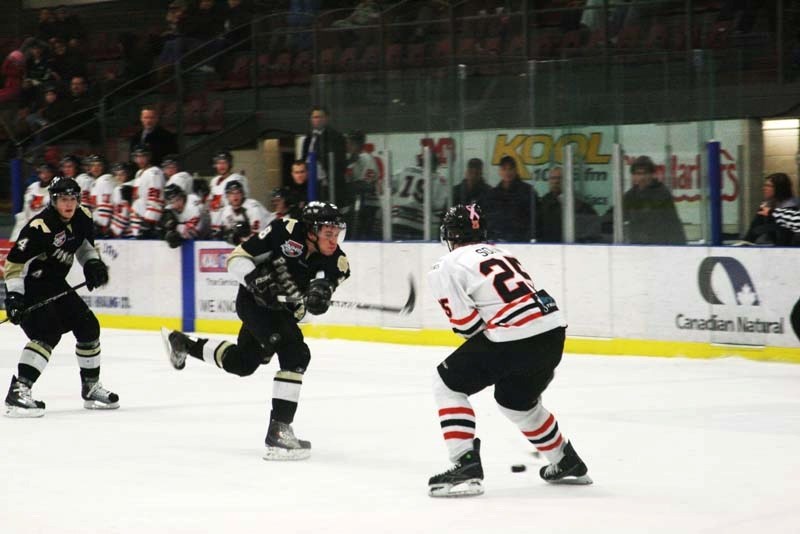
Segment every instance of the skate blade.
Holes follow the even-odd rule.
[[[104,403],[99,401],[93,400],[84,400],[84,408],[90,410],[111,410],[119,408],[119,402],[111,403]]]
[[[169,335],[172,331],[162,326],[161,329],[161,335],[163,344],[170,363],[174,369],[178,370],[182,370],[185,366],[185,360],[179,364],[177,361],[177,356],[172,349],[172,347],[169,341]]]
[[[481,479],[472,479],[456,484],[439,484],[429,486],[429,496],[434,497],[442,497],[451,498],[473,496],[481,495],[485,492],[483,486]]]
[[[562,479],[547,481],[548,483],[556,485],[588,485],[593,484],[593,480],[587,475],[576,477],[566,477]]]
[[[265,452],[263,459],[267,461],[295,461],[309,459],[311,452],[311,448],[299,449],[290,449],[279,447],[268,447],[265,448]]]
[[[6,405],[6,409],[5,416],[11,418],[36,418],[43,417],[46,411],[42,408],[24,408],[16,406],[10,406]]]

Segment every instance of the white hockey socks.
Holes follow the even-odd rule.
[[[542,453],[549,462],[554,464],[559,462],[564,455],[563,449],[566,442],[559,430],[558,424],[554,416],[541,405],[541,398],[532,409],[527,411],[512,410],[499,405],[500,411],[509,419],[516,424],[528,441],[535,446],[538,451]]]
[[[473,449],[473,443],[476,425],[475,414],[466,394],[454,391],[445,384],[437,371],[435,375],[433,387],[435,400],[439,408],[438,412],[444,439],[447,446],[450,459],[455,463],[463,454]]]

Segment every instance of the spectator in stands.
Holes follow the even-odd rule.
[[[562,215],[562,204],[563,200],[562,189],[563,176],[561,167],[553,167],[548,174],[549,192],[542,197],[540,204],[539,215],[540,223],[537,227],[537,241],[548,243],[559,243],[563,241]],[[575,216],[575,242],[595,242],[600,240],[600,219],[592,206],[575,196],[574,200]]]
[[[129,146],[131,153],[135,146],[141,144],[147,144],[151,150],[151,160],[154,165],[160,165],[165,155],[179,152],[176,135],[162,127],[159,123],[159,114],[156,108],[152,106],[144,106],[141,111],[140,118],[142,128],[135,133],[130,139]]]
[[[224,13],[216,7],[213,0],[200,0],[194,9],[189,10],[186,28],[186,36],[202,43],[218,37],[222,34],[224,27]]]
[[[58,76],[63,81],[70,80],[77,76],[85,78],[87,77],[88,70],[85,58],[76,51],[68,49],[65,42],[61,39],[52,39],[52,46],[53,55],[51,61],[51,68]]]
[[[33,40],[29,45],[26,52],[26,75],[23,84],[23,105],[30,106],[35,106],[43,95],[43,88],[45,84],[53,82],[57,80],[57,76],[50,66],[49,60],[45,55],[45,47],[44,43],[38,40]]]
[[[174,63],[185,51],[190,49],[200,43],[193,41],[190,42],[186,34],[189,21],[189,12],[187,4],[184,0],[175,0],[169,4],[165,20],[167,24],[167,28],[162,34],[162,48],[159,58],[159,62],[163,64],[170,63]]]
[[[648,244],[681,245],[687,243],[682,223],[677,213],[672,194],[662,182],[655,175],[656,169],[652,160],[646,156],[638,156],[630,166],[633,185],[623,196],[623,214],[626,242],[633,244]]]
[[[124,32],[120,37],[120,42],[122,62],[119,79],[129,81],[143,77],[139,82],[135,82],[127,88],[132,91],[138,91],[150,87],[151,81],[144,75],[152,71],[154,59],[157,57],[159,44],[151,34],[143,34],[132,32]]]
[[[250,6],[241,0],[228,0],[224,24],[224,39],[229,47],[239,42],[242,44],[233,50],[249,50],[251,46],[249,39],[251,35],[251,29],[246,25],[253,19],[253,14]]]
[[[38,30],[37,37],[45,41],[49,41],[52,37],[57,37],[59,33],[58,25],[55,18],[53,11],[49,9],[40,9],[38,16]]]
[[[762,189],[763,199],[759,207],[759,211],[753,219],[743,240],[756,244],[779,244],[779,228],[768,215],[762,215],[765,209],[770,210],[777,208],[798,208],[798,202],[793,193],[793,185],[789,176],[784,173],[773,173],[765,178]]]
[[[271,211],[275,214],[276,218],[280,218],[287,216],[298,219],[301,218],[302,210],[299,206],[299,202],[295,194],[287,187],[280,187],[273,190],[271,194]]]
[[[292,51],[307,50],[311,49],[313,44],[313,39],[312,26],[316,15],[320,8],[320,0],[289,0],[289,14],[287,18],[287,25],[289,30],[286,36],[286,48]]]
[[[461,183],[453,187],[452,194],[452,201],[454,205],[459,204],[465,205],[474,203],[480,205],[485,211],[488,207],[488,200],[491,194],[491,188],[485,181],[483,175],[483,161],[478,158],[471,158],[468,162],[464,177]]]
[[[330,116],[326,108],[319,106],[312,107],[310,118],[311,129],[304,139],[302,149],[302,159],[308,162],[309,152],[317,153],[317,182],[320,186],[319,190],[319,200],[328,201],[332,199],[346,219],[352,203],[352,199],[347,187],[345,176],[347,164],[346,149],[346,142],[343,135],[329,125]],[[331,199],[331,185],[335,197]]]
[[[67,116],[67,110],[65,104],[60,98],[57,90],[55,86],[51,85],[45,88],[41,104],[36,112],[28,115],[26,119],[29,129],[34,132],[39,131],[34,144],[39,145],[58,134],[59,128],[58,122],[62,119]]]
[[[489,233],[491,238],[498,241],[527,242],[534,236],[534,223],[532,219],[536,212],[538,205],[538,196],[533,188],[519,178],[516,160],[510,156],[504,156],[500,161],[500,183],[492,189],[489,202],[490,222]]]
[[[85,140],[94,143],[98,140],[97,132],[98,128],[96,123],[92,123],[94,116],[94,109],[97,105],[95,100],[90,96],[86,79],[81,76],[74,76],[70,82],[70,91],[65,101],[66,113],[68,117],[63,125],[62,131],[65,133],[70,130],[74,130],[66,136],[70,138]]]
[[[78,46],[80,42],[85,42],[86,32],[81,21],[77,14],[70,13],[67,7],[62,5],[57,8],[55,12],[55,19],[58,35],[73,48]]]
[[[414,43],[420,43],[431,42],[435,40],[443,33],[449,18],[449,4],[448,0],[425,0],[419,4],[419,8],[416,12],[415,23],[411,31],[405,32],[408,37],[408,41]]]
[[[355,7],[353,12],[346,17],[336,20],[330,24],[332,28],[337,28],[342,30],[356,28],[380,23],[380,11],[378,6],[376,0],[361,0]],[[339,33],[339,43],[341,48],[347,48],[357,43],[363,45],[365,43],[359,43],[359,33],[343,31]]]
[[[25,58],[23,52],[19,50],[13,50],[5,59],[0,70],[0,76],[3,80],[3,85],[0,89],[0,104],[11,102],[17,102],[21,93],[25,72]]]

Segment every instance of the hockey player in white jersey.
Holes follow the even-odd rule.
[[[209,227],[209,217],[205,207],[196,195],[192,194],[187,195],[179,185],[173,183],[166,186],[164,192],[166,204],[165,214],[162,222],[165,240],[171,248],[176,248],[182,244],[184,240],[201,239],[208,235]]]
[[[131,216],[131,235],[135,237],[153,237],[156,226],[162,217],[164,202],[163,192],[165,183],[164,175],[160,168],[151,163],[151,149],[146,145],[137,145],[131,154],[138,168],[134,184],[133,209]]]
[[[131,237],[132,233],[131,224],[131,219],[134,190],[134,179],[135,171],[130,163],[120,163],[113,165],[111,170],[117,184],[113,191],[112,196],[113,213],[110,225],[111,235],[116,238],[127,237]]]
[[[212,226],[212,235],[222,239],[234,245],[238,244],[268,227],[275,217],[273,213],[269,211],[257,200],[250,198],[246,198],[242,184],[235,180],[231,180],[226,183],[225,190],[227,205],[223,208],[217,226]]]
[[[91,192],[97,177],[97,175],[93,175],[91,171],[92,161],[95,161],[99,157],[95,155],[91,155],[84,158],[80,163],[80,168],[76,164],[76,168],[83,169],[83,172],[74,177],[75,180],[81,188],[81,204],[90,209],[91,210],[95,209],[91,202]]]
[[[167,154],[162,161],[161,168],[164,174],[166,181],[166,185],[173,184],[177,184],[187,195],[193,193],[193,177],[187,172],[180,170],[180,164],[178,154]]]
[[[345,174],[349,187],[354,192],[354,219],[353,238],[363,240],[378,239],[381,235],[379,218],[381,205],[379,194],[379,188],[381,181],[381,171],[376,158],[364,150],[366,139],[365,134],[359,130],[348,133],[347,140],[348,166]]]
[[[225,187],[228,182],[234,180],[241,183],[244,191],[245,196],[249,196],[249,189],[246,177],[233,172],[233,157],[231,153],[227,151],[221,151],[213,156],[213,166],[218,174],[210,181],[210,193],[207,202],[209,211],[213,225],[219,225],[222,210],[227,204],[227,200],[225,194]]]
[[[565,338],[566,322],[554,299],[544,289],[537,289],[517,258],[507,251],[486,243],[486,221],[478,205],[454,205],[445,215],[441,229],[441,238],[451,251],[437,262],[427,276],[431,291],[447,317],[454,332],[468,339],[438,366],[434,382],[434,394],[443,435],[454,467],[429,479],[429,493],[433,498],[483,494],[483,471],[480,456],[480,440],[475,437],[476,417],[468,397],[494,384],[494,396],[501,412],[517,426],[526,438],[551,464],[540,469],[540,477],[550,483],[590,484],[587,467],[561,432],[554,416],[542,406],[541,396],[554,376],[554,370],[561,360]]]
[[[93,155],[86,158],[89,168],[89,175],[94,181],[91,189],[89,202],[95,226],[96,237],[110,237],[111,233],[110,226],[113,213],[113,191],[117,184],[116,180],[112,174],[106,173],[106,165],[104,160],[101,156]]]
[[[424,238],[424,199],[425,185],[422,155],[418,155],[418,166],[408,167],[393,175],[391,184],[392,190],[391,204],[392,218],[392,239],[397,240],[418,240]],[[448,184],[446,178],[436,172],[437,162],[436,155],[431,155],[431,192],[432,222],[431,232],[434,236],[442,214],[447,207]]]
[[[15,215],[15,224],[10,237],[10,241],[16,242],[20,232],[27,222],[49,205],[50,200],[49,191],[49,186],[58,170],[51,164],[44,163],[38,167],[38,181],[28,186],[24,194],[22,210]]]

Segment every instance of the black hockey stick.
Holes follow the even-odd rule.
[[[362,303],[358,302],[332,300],[330,304],[331,306],[349,309],[356,309],[380,311],[405,315],[409,314],[415,309],[416,295],[416,291],[413,277],[409,276],[409,294],[406,303],[401,307],[391,306],[387,306],[379,304]],[[295,299],[282,296],[278,297],[279,302],[299,303],[302,302],[302,299]]]
[[[64,291],[48,298],[42,301],[32,305],[22,311],[22,316],[41,308],[62,297],[73,291],[75,291],[84,287],[88,284],[85,281]],[[11,319],[7,318],[0,322],[2,324],[9,321]]]

